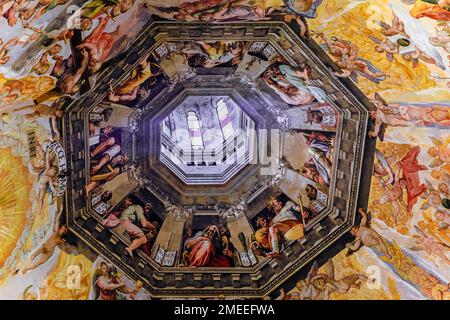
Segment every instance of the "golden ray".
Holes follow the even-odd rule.
[[[16,246],[25,226],[27,210],[32,206],[29,200],[29,194],[32,187],[27,169],[23,164],[21,158],[13,156],[10,149],[0,149],[0,241],[0,268],[4,263]]]

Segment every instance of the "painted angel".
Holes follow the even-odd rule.
[[[445,177],[445,182],[439,183],[437,189],[433,185],[428,179],[424,179],[427,186],[427,190],[421,196],[426,200],[422,204],[420,209],[423,210],[429,209],[431,207],[438,211],[446,212],[447,210],[443,205],[443,201],[445,198],[449,198],[450,194],[449,193],[450,177],[446,172]]]
[[[317,262],[314,263],[306,279],[298,282],[296,286],[300,292],[300,296],[302,299],[315,300],[328,300],[331,293],[348,293],[351,288],[359,289],[362,282],[367,281],[368,278],[364,274],[354,273],[350,274],[340,279],[336,279],[334,264],[330,258],[325,265],[325,273],[319,273],[319,268]]]
[[[407,204],[403,201],[404,190],[406,190],[406,181],[400,178],[400,170],[399,168],[395,174],[394,172],[394,180],[391,186],[387,185],[384,180],[380,180],[380,183],[385,191],[380,198],[373,201],[373,205],[382,205],[387,203],[391,203],[394,221],[397,222],[398,215],[400,214],[402,210],[407,208]]]
[[[346,246],[349,250],[347,256],[359,250],[363,246],[373,248],[390,258],[393,258],[388,249],[388,248],[381,235],[380,235],[374,230],[370,227],[371,213],[369,212],[367,213],[361,208],[358,210],[362,217],[359,226],[354,225],[351,230],[351,234],[356,238],[350,243],[346,244]]]
[[[450,150],[449,146],[450,142],[450,137],[444,138],[441,139],[433,136],[430,138],[433,144],[433,146],[428,149],[427,153],[433,158],[434,158],[430,165],[431,168],[439,167],[447,163],[450,163]]]
[[[438,231],[445,230],[450,226],[450,213],[447,211],[449,210],[443,211],[439,210],[435,212],[435,219],[437,220],[438,224]]]
[[[4,44],[2,39],[0,39],[0,47],[1,45],[0,52],[0,65],[3,65],[9,62],[11,58],[10,54],[9,53],[11,47],[17,45],[18,41],[18,37],[14,37],[8,41],[5,43]]]
[[[448,266],[450,262],[446,255],[450,248],[447,244],[440,242],[436,240],[431,236],[427,235],[420,227],[414,226],[417,233],[416,235],[412,235],[415,241],[415,244],[412,250],[419,251],[425,251],[429,255],[435,256],[439,257],[445,261]]]
[[[415,146],[409,150],[405,156],[398,162],[399,166],[402,171],[402,176],[405,181],[407,194],[408,211],[411,212],[413,207],[417,203],[417,198],[423,194],[426,191],[427,187],[424,183],[421,183],[419,175],[419,171],[429,170],[425,165],[420,165],[417,158],[421,150],[419,146]]]
[[[30,264],[22,269],[22,274],[35,269],[39,266],[47,262],[53,255],[56,247],[58,247],[62,250],[69,254],[74,255],[78,255],[79,253],[77,247],[70,244],[66,242],[65,237],[68,231],[67,225],[60,225],[60,219],[63,211],[62,208],[56,217],[54,225],[50,235],[44,243],[36,250],[32,253],[30,257]],[[16,270],[16,274],[17,272],[20,270]]]
[[[375,125],[374,129],[368,132],[368,136],[372,138],[376,138],[378,137],[380,141],[384,142],[384,137],[387,127],[393,123],[398,123],[391,120],[395,119],[394,115],[391,115],[390,109],[386,101],[377,93],[375,93],[374,97],[371,101],[377,109],[370,111],[370,116],[373,121]],[[402,126],[406,126],[409,124],[401,122]]]
[[[405,60],[413,62],[413,66],[417,65],[418,61],[421,60],[427,63],[433,64],[444,70],[446,69],[441,55],[437,49],[429,42],[429,32],[421,22],[414,19],[405,11],[403,6],[396,2],[391,1],[389,5],[392,9],[394,16],[398,17],[397,19],[401,20],[402,26],[399,28],[404,30],[403,34],[399,34],[391,36],[386,36],[393,43],[397,43],[399,46],[400,53]],[[423,3],[426,1],[415,1]],[[404,37],[405,33],[408,37]],[[392,25],[396,25],[393,22]]]
[[[375,149],[375,154],[378,161],[374,163],[374,176],[379,180],[381,184],[385,185],[394,184],[396,178],[395,173],[392,167],[396,160],[395,155],[390,157],[386,157],[379,149]]]
[[[331,291],[331,287],[327,286],[326,278],[326,274],[320,274],[318,265],[315,260],[306,278],[297,282],[296,287],[299,291],[298,295],[299,295],[300,300],[329,300]]]
[[[374,49],[379,53],[386,52],[386,58],[392,63],[395,55],[398,54],[405,60],[412,63],[412,68],[417,68],[420,60],[441,67],[434,58],[422,51],[409,40],[410,39],[403,38],[395,40],[387,38],[383,40],[381,40],[374,36],[370,36],[368,37],[378,45]]]

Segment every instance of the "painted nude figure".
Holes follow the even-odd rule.
[[[56,217],[55,222],[52,233],[45,243],[40,246],[30,257],[31,261],[31,265],[28,266],[23,269],[22,272],[24,274],[29,271],[34,269],[43,264],[49,260],[53,254],[56,247],[59,246],[65,249],[72,249],[72,252],[74,252],[75,247],[66,243],[64,236],[68,231],[67,227],[64,225],[60,226],[60,218],[63,212],[62,209]],[[38,256],[40,257],[37,261],[33,262]]]
[[[438,167],[442,165],[450,164],[450,150],[449,146],[450,142],[450,137],[440,139],[435,137],[430,137],[434,145],[427,150],[428,155],[434,158],[431,164],[430,163],[430,167]]]
[[[107,16],[102,18],[97,26],[87,38],[83,42],[81,45],[77,46],[77,49],[84,49],[88,51],[89,55],[89,62],[87,67],[90,74],[94,74],[99,71],[101,67],[108,57],[113,45],[115,37],[120,31],[120,25],[114,32],[106,33],[105,29],[111,17]]]
[[[400,172],[394,175],[394,181],[391,188],[386,184],[383,179],[379,179],[380,183],[385,191],[380,198],[373,201],[373,205],[382,205],[388,203],[392,204],[392,209],[394,220],[396,223],[399,214],[401,213],[401,208],[407,209],[407,205],[403,199],[403,192],[406,187],[406,182],[404,179],[400,179]]]
[[[105,262],[103,260],[100,265],[100,268],[96,270],[93,279],[94,290],[95,296],[94,295],[95,300],[107,300],[105,301],[117,300],[118,293],[129,295],[130,299],[134,300],[136,299],[136,295],[139,290],[138,286],[133,290],[128,287],[117,275],[113,268]]]
[[[424,231],[417,226],[413,226],[417,232],[417,234],[413,236],[415,243],[413,250],[421,251],[425,251],[427,254],[436,256],[441,258],[448,265],[450,264],[450,260],[446,255],[450,250],[450,246],[436,240],[431,236],[427,235]]]
[[[57,59],[51,74],[52,75],[58,78],[57,87],[61,90],[63,94],[72,95],[76,94],[80,89],[80,84],[83,75],[88,65],[89,61],[89,54],[87,50],[81,50],[82,60],[79,68],[75,70],[73,60],[73,56],[71,56],[66,59]]]
[[[2,39],[0,39],[0,47],[1,45],[0,52],[0,65],[3,65],[9,62],[10,58],[9,53],[10,47],[16,45],[18,41],[18,39],[16,38],[12,38],[4,44],[3,43]]]
[[[394,58],[394,55],[399,54],[407,61],[412,61],[413,67],[417,67],[419,60],[429,63],[437,65],[436,59],[419,49],[410,38],[408,34],[405,31],[403,22],[394,14],[394,16],[391,27],[385,23],[381,23],[382,28],[381,33],[386,37],[382,41],[374,36],[369,36],[370,39],[376,43],[375,51],[379,53],[385,52],[388,60],[392,62]]]
[[[370,116],[375,122],[375,128],[368,133],[369,137],[375,138],[381,134],[387,126],[407,127],[414,126],[426,127],[431,126],[446,127],[450,126],[450,119],[448,109],[448,107],[440,106],[422,106],[404,105],[389,103],[389,104],[376,92],[373,100],[372,98],[371,101],[377,109],[370,111]]]
[[[267,70],[263,73],[262,78],[267,85],[279,95],[282,100],[291,105],[299,105],[308,104],[315,101],[322,102],[326,101],[326,93],[320,88],[306,83],[307,80],[311,80],[311,68],[308,66],[304,68],[294,68],[286,63],[282,62],[276,62],[267,68]]]
[[[331,55],[339,59],[335,62],[342,70],[342,72],[335,72],[335,75],[339,77],[347,77],[352,76],[356,71],[373,81],[378,82],[384,79],[385,75],[383,72],[374,70],[377,69],[366,61],[358,57],[359,53],[359,50],[357,46],[349,41],[343,40],[337,37],[333,37],[330,39],[322,33],[315,33],[316,36],[322,38],[325,43],[328,50]]]
[[[296,298],[294,295],[293,299],[297,298],[301,300],[328,300],[331,293],[348,293],[352,288],[359,289],[362,282],[367,281],[368,278],[364,274],[354,273],[350,274],[338,280],[335,275],[335,266],[330,258],[325,265],[325,273],[319,273],[319,268],[316,261],[313,265],[306,278],[297,282],[296,287],[299,291]]]
[[[421,197],[426,199],[422,204],[420,208],[421,210],[425,210],[431,207],[438,211],[446,212],[446,208],[443,205],[443,200],[450,197],[449,187],[450,183],[450,176],[447,174],[445,174],[445,182],[439,183],[436,189],[431,182],[426,178],[425,181],[427,188]]]
[[[352,226],[351,233],[356,239],[352,242],[345,245],[350,250],[349,253],[357,251],[361,246],[365,246],[370,248],[374,248],[390,258],[392,258],[392,256],[389,252],[388,248],[385,243],[381,236],[374,230],[370,226],[368,222],[368,216],[366,212],[360,207],[359,212],[362,216],[359,226]]]

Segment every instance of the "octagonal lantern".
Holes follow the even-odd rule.
[[[254,133],[256,123],[228,96],[189,96],[159,124],[160,138],[159,161],[172,170],[184,183],[202,185],[225,183],[255,158],[254,151],[256,135]]]

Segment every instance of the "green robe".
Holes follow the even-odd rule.
[[[92,0],[84,5],[83,10],[83,16],[92,19],[102,11],[105,7],[119,4],[121,0]]]

